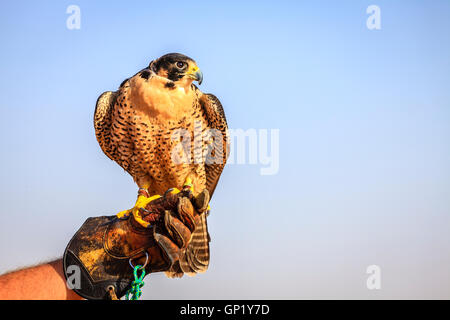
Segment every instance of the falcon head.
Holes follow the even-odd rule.
[[[194,81],[198,81],[199,86],[201,84],[203,79],[203,75],[199,68],[194,60],[182,54],[178,53],[169,53],[151,62],[149,67],[159,76],[166,78],[172,81],[176,84],[183,86],[190,85]]]

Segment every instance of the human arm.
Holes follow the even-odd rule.
[[[73,291],[67,287],[65,278],[63,274],[62,258],[54,261],[26,268],[8,273],[0,276],[0,300],[81,300],[82,298]]]

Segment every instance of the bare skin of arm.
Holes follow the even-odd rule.
[[[81,300],[81,297],[67,287],[65,278],[62,272],[62,258],[55,261],[28,268],[23,269],[5,274],[0,277],[0,300]]]

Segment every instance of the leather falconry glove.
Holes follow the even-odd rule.
[[[114,216],[89,217],[68,244],[63,257],[64,274],[76,293],[87,299],[104,299],[122,297],[131,286],[134,279],[133,272],[134,266],[141,265],[145,270],[146,274],[164,271],[168,277],[181,277],[184,273],[192,274],[205,271],[209,263],[209,237],[206,227],[206,213],[210,197],[206,188],[194,198],[189,190],[178,191],[170,188],[163,196],[153,200],[144,208],[140,209],[140,218],[151,224],[147,229],[136,221],[133,215],[122,219]],[[191,244],[199,239],[205,239],[201,247],[192,248]],[[79,282],[76,278],[78,269],[80,277]]]

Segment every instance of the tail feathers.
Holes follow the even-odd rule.
[[[187,247],[180,256],[178,263],[176,263],[165,273],[169,278],[180,277],[184,274],[191,276],[193,276],[198,273],[203,273],[208,269],[210,258],[209,242],[210,240],[207,228],[207,222],[205,214],[201,214],[194,230],[191,241]]]

